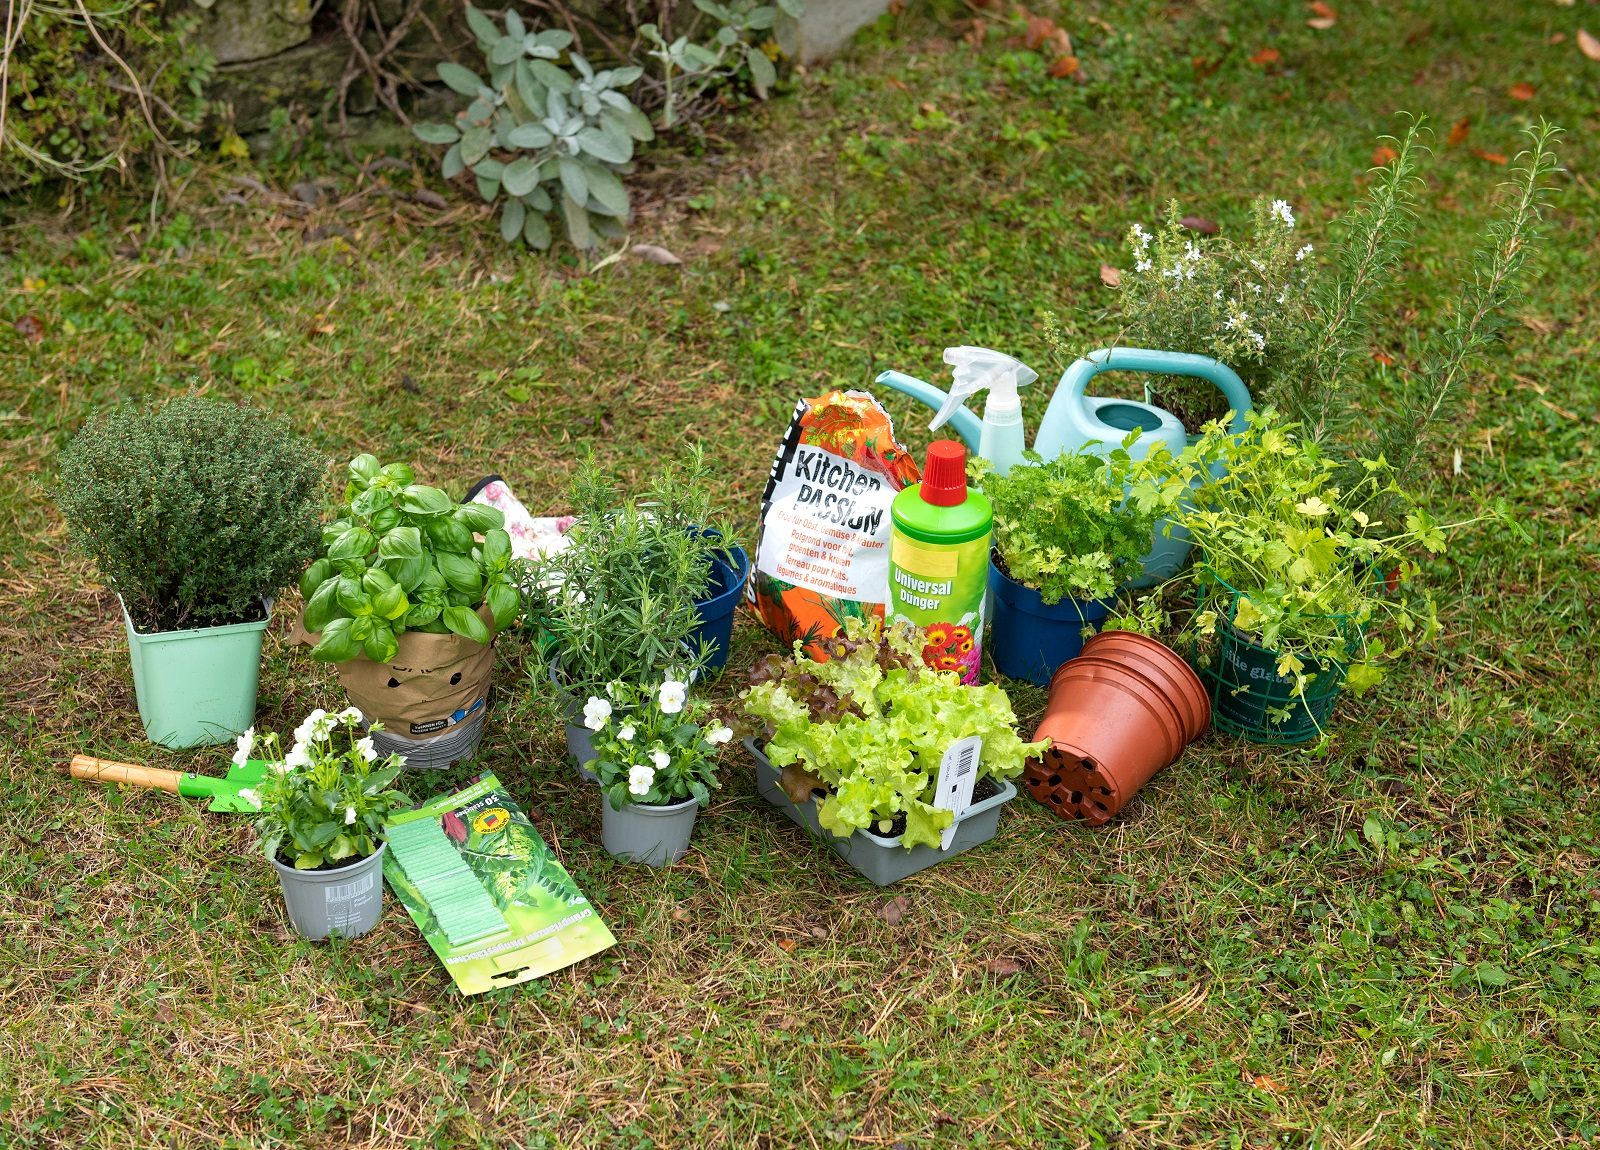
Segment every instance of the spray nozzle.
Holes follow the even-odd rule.
[[[991,390],[985,416],[1002,415],[1014,412],[1020,416],[1021,405],[1018,389],[1038,378],[1037,373],[1014,357],[985,348],[970,346],[945,348],[943,359],[952,366],[953,382],[946,401],[929,425],[929,430],[935,430],[946,422],[968,397],[986,388]]]

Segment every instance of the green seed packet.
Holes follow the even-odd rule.
[[[522,811],[492,773],[484,773],[459,792],[435,798],[424,805],[391,817],[383,867],[385,878],[463,994],[472,995],[538,978],[613,946],[614,937]]]

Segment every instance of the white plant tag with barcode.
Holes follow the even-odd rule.
[[[952,823],[943,831],[941,847],[947,850],[952,845],[960,816],[971,803],[982,749],[982,737],[974,735],[956,741],[948,747],[941,760],[933,805],[936,809],[946,809],[953,812]]]

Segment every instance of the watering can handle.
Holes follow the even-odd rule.
[[[1233,414],[1230,430],[1234,435],[1246,431],[1245,413],[1254,405],[1249,392],[1242,380],[1231,368],[1213,358],[1196,354],[1123,347],[1097,350],[1074,362],[1063,375],[1062,384],[1070,398],[1081,400],[1091,379],[1097,374],[1107,371],[1132,371],[1152,374],[1185,376],[1203,379],[1215,385],[1224,395]]]

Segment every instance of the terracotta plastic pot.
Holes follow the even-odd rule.
[[[1186,720],[1186,742],[1192,742],[1206,732],[1212,720],[1211,700],[1204,684],[1186,659],[1158,641],[1134,632],[1114,630],[1097,634],[1085,643],[1082,655],[1094,658],[1111,659],[1157,682],[1168,700],[1176,703]]]
[[[1130,633],[1116,631],[1091,638],[1082,655],[1062,666],[1053,677],[1045,715],[1033,737],[1052,742],[1042,759],[1029,765],[1023,779],[1033,797],[1060,815],[1099,826],[1113,818],[1154,774],[1171,763],[1210,725],[1210,701],[1203,684],[1181,656],[1156,641]]]

